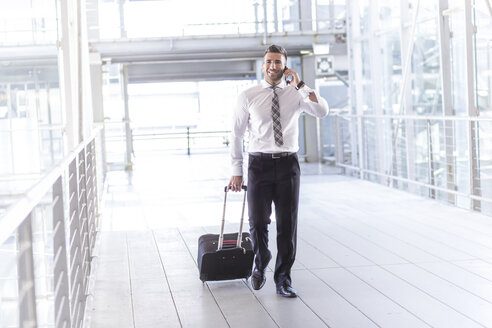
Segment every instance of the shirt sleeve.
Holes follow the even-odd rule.
[[[301,111],[305,112],[313,116],[320,118],[325,117],[329,112],[329,107],[325,99],[320,96],[318,92],[314,91],[318,100],[318,103],[314,102],[312,102],[307,96],[304,100],[303,98],[300,102],[300,105]]]
[[[248,103],[247,98],[244,92],[239,94],[236,107],[235,107],[233,115],[233,121],[231,135],[231,148],[232,170],[232,176],[243,176],[243,140],[246,129],[248,124],[249,118]]]

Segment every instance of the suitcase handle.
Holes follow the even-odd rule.
[[[223,214],[221,226],[221,231],[219,237],[218,246],[218,250],[224,249],[223,248],[223,242],[224,230],[225,220],[226,206],[227,196],[229,189],[228,185],[224,189],[224,197]],[[236,247],[238,248],[241,247],[242,232],[243,228],[244,215],[246,200],[247,185],[243,185],[242,188],[244,190],[244,194],[242,208],[241,217],[238,236]]]
[[[230,188],[229,186],[225,186],[224,191],[225,192],[227,193]],[[244,184],[241,188],[246,191],[247,191],[247,186],[245,185]]]

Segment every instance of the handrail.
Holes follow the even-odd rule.
[[[78,153],[92,141],[102,128],[100,127],[94,129],[90,138],[80,144],[61,160],[59,164],[56,166],[38,182],[20,197],[18,201],[8,207],[4,213],[0,215],[0,245],[2,245],[17,228],[22,224],[24,220],[50,189],[55,181],[60,176],[67,166],[78,154]]]
[[[230,130],[216,131],[192,131],[182,130],[184,131],[176,132],[166,132],[158,133],[160,132],[146,133],[133,133],[134,138],[135,137],[156,136],[163,136],[184,135],[197,135],[218,134],[230,134],[231,132]]]
[[[380,115],[376,114],[352,114],[347,112],[335,111],[334,110],[333,115],[338,116],[343,118],[384,119],[390,119],[413,120],[421,120],[428,121],[426,120],[447,121],[456,121],[479,122],[492,122],[492,117],[482,116],[455,116],[419,115],[415,115],[383,114]]]

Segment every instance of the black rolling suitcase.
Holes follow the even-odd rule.
[[[244,214],[246,199],[246,186],[243,186],[244,194],[240,224],[239,233],[224,234],[225,215],[228,187],[225,188],[222,224],[220,234],[206,234],[199,237],[198,244],[198,266],[200,278],[203,282],[208,281],[227,280],[247,278],[251,276],[254,256],[250,236],[248,232],[242,233]]]

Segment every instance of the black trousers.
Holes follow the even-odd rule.
[[[275,159],[250,155],[248,170],[248,204],[250,231],[255,257],[255,265],[258,270],[265,270],[271,258],[271,253],[268,249],[268,225],[271,221],[272,203],[274,204],[277,227],[277,256],[274,275],[275,284],[279,285],[285,282],[291,283],[291,269],[295,260],[296,250],[297,228],[300,176],[300,169],[296,153],[288,156]]]

